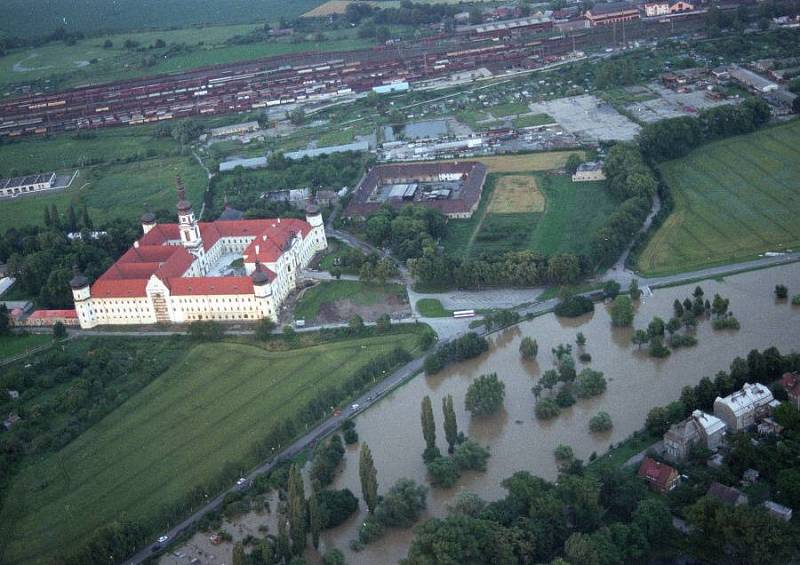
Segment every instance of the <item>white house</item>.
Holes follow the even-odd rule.
[[[742,389],[723,398],[717,397],[714,403],[714,415],[724,422],[729,431],[739,431],[754,425],[759,418],[769,415],[771,404],[775,401],[771,392],[765,385],[744,383]]]

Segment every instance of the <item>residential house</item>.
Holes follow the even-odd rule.
[[[670,14],[670,2],[652,2],[644,4],[645,15],[648,17],[655,17],[662,16]]]
[[[679,0],[679,1],[671,3],[670,8],[670,13],[672,14],[686,12],[694,10],[694,5],[688,2],[682,1],[684,0]]]
[[[746,494],[735,488],[726,486],[718,482],[713,482],[707,491],[707,495],[716,498],[724,504],[732,506],[737,506],[747,504],[749,499]]]
[[[744,486],[751,485],[757,483],[760,477],[760,473],[755,469],[749,468],[744,471],[742,478],[742,482]]]
[[[603,171],[603,162],[590,161],[579,165],[576,171],[572,176],[572,182],[597,181],[605,180],[606,177]]]
[[[645,457],[640,466],[637,475],[648,483],[651,489],[661,493],[667,492],[675,488],[679,481],[679,473],[671,466],[657,461],[649,457]]]
[[[10,429],[22,419],[15,413],[10,413],[8,417],[2,422],[6,430],[12,430]]]
[[[780,383],[786,392],[789,400],[796,408],[800,409],[800,372],[795,372],[791,373],[787,372],[782,377]]]
[[[684,459],[687,455],[691,446],[697,444],[702,446],[712,451],[716,451],[721,444],[725,431],[725,425],[720,419],[696,409],[689,418],[672,426],[664,436],[664,444],[667,458],[676,461]]]
[[[769,415],[774,398],[770,390],[765,385],[744,383],[742,389],[723,398],[717,397],[714,403],[714,415],[723,421],[730,431],[740,431],[756,424],[757,420]]]

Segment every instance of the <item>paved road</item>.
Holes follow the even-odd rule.
[[[342,410],[340,415],[331,417],[314,428],[292,443],[272,460],[266,462],[246,475],[249,484],[254,478],[268,472],[280,462],[291,458],[314,444],[340,427],[344,420],[362,412],[381,399],[385,394],[411,377],[422,368],[423,358],[418,358],[405,365],[381,381],[366,393],[353,401],[352,405]],[[169,536],[170,541],[180,533],[190,527],[206,513],[217,508],[222,502],[226,494],[236,491],[239,487],[232,485],[229,489],[219,494],[190,516],[163,534]],[[131,564],[140,563],[160,548],[160,544],[154,542],[143,549],[125,563]]]

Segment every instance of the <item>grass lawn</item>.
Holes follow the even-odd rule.
[[[567,151],[536,152],[512,155],[482,156],[471,159],[485,164],[491,173],[518,173],[544,171],[563,168],[570,154],[577,153],[583,160],[587,156],[585,151]],[[443,162],[451,162],[454,160],[443,160]]]
[[[254,464],[252,449],[276,426],[325,388],[339,385],[370,360],[399,346],[414,351],[417,333],[394,333],[383,336],[349,340],[282,352],[270,352],[254,345],[225,342],[194,345],[168,370],[117,409],[65,447],[26,466],[14,477],[0,517],[5,548],[2,558],[3,563],[47,563],[76,549],[98,528],[125,514],[133,520],[152,521],[194,487],[210,482],[227,462],[243,465],[243,471]]]
[[[451,317],[454,311],[445,309],[439,299],[429,298],[424,298],[417,301],[416,308],[423,317]]]
[[[464,110],[457,113],[454,117],[460,122],[464,123],[474,130],[479,130],[483,126],[477,122],[488,117],[486,113],[474,110]]]
[[[191,156],[176,156],[178,157],[159,158],[122,164],[100,165],[82,169],[70,188],[62,192],[19,198],[4,202],[0,210],[0,226],[2,230],[27,224],[43,224],[43,209],[53,203],[63,215],[71,202],[79,208],[85,203],[95,224],[118,217],[137,217],[142,213],[144,203],[148,203],[151,207],[172,209],[175,202],[175,175],[180,174],[187,188],[187,195],[199,211],[207,182],[205,173]]]
[[[336,259],[352,253],[353,248],[335,238],[328,238],[328,247],[322,256],[319,261],[318,268],[324,271],[329,271],[336,266],[335,263]],[[341,267],[343,274],[358,274],[358,270],[351,267]]]
[[[306,291],[296,305],[294,315],[296,319],[303,319],[307,321],[315,319],[319,313],[320,308],[325,304],[332,303],[338,300],[349,300],[356,304],[363,305],[368,305],[385,302],[387,297],[396,296],[404,300],[406,296],[405,290],[401,285],[392,283],[384,285],[373,283],[366,283],[359,281],[325,281]]]
[[[0,336],[0,359],[17,355],[25,352],[33,348],[50,343],[52,340],[52,336],[43,334],[13,335]]]
[[[530,110],[527,104],[523,102],[510,102],[496,105],[489,107],[489,110],[494,117],[502,117],[523,114],[530,112]]]
[[[676,208],[654,235],[639,257],[637,267],[646,275],[665,274],[748,259],[768,251],[783,251],[800,247],[800,182],[800,120],[708,144],[694,151],[688,156],[660,165],[665,180],[671,188]]]
[[[491,175],[477,211],[470,220],[451,220],[448,225],[448,235],[444,242],[445,248],[453,254],[469,257],[477,257],[486,253],[501,253],[509,251],[534,250],[546,255],[562,252],[585,252],[591,236],[616,206],[601,182],[573,183],[567,175],[534,174],[535,181],[545,198],[544,212],[493,213],[487,203],[494,200],[500,175]]]
[[[522,128],[538,126],[555,123],[555,120],[547,114],[532,114],[530,115],[525,115],[517,117],[512,120],[513,126],[516,128]]]

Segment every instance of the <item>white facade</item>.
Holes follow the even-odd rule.
[[[179,223],[157,226],[154,221],[143,222],[144,235],[120,260],[92,285],[78,273],[71,282],[76,311],[82,328],[90,328],[100,325],[143,325],[161,323],[184,323],[201,320],[232,321],[249,321],[267,318],[277,322],[281,304],[297,284],[297,272],[307,266],[316,253],[328,247],[322,217],[318,210],[310,208],[305,221],[273,219],[266,220],[222,221],[199,225],[188,203],[182,200],[179,204]],[[228,263],[233,256],[243,259],[245,273],[236,275],[219,270],[219,262]],[[178,237],[171,240],[170,233]]]
[[[766,386],[759,384],[751,384],[745,383],[741,389],[724,398],[716,397],[714,404],[714,415],[724,422],[727,428],[732,431],[739,431],[747,428],[755,424],[757,418],[768,415],[773,398],[771,391]]]

